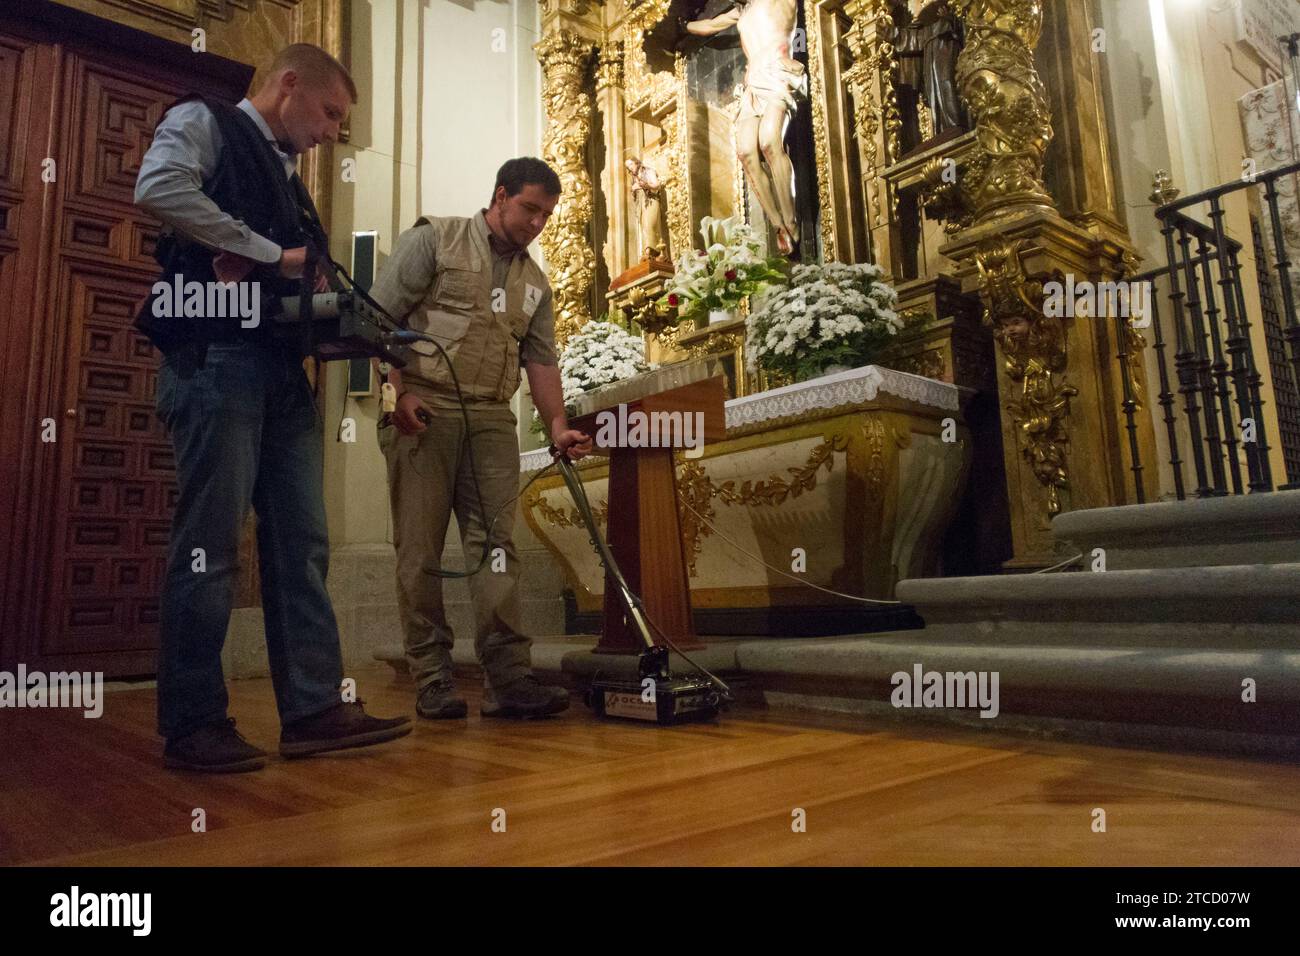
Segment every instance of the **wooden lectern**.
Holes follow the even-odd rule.
[[[601,447],[597,442],[592,453],[609,455],[607,543],[631,590],[641,597],[647,616],[683,650],[703,647],[695,634],[692,621],[686,556],[682,536],[674,462],[674,447]],[[721,440],[725,435],[725,378],[714,377],[625,401],[627,418],[639,410],[655,421],[654,413],[703,414],[704,442]],[[606,572],[602,636],[595,650],[599,653],[639,654],[646,648],[630,625],[612,579]],[[573,419],[569,425],[598,440],[602,412],[620,418],[619,405],[615,404]]]

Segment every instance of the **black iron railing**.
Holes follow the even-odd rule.
[[[1157,293],[1150,297],[1151,323],[1160,388],[1159,395],[1177,498],[1187,497],[1180,446],[1180,432],[1186,437],[1196,482],[1193,494],[1199,497],[1272,491],[1275,486],[1269,460],[1269,429],[1264,414],[1264,383],[1256,363],[1241,276],[1241,243],[1225,234],[1223,197],[1239,190],[1257,188],[1274,241],[1275,261],[1268,264],[1261,255],[1255,263],[1268,290],[1277,289],[1279,298],[1266,304],[1277,311],[1281,335],[1275,344],[1290,355],[1270,356],[1270,376],[1279,417],[1289,489],[1300,485],[1300,448],[1289,447],[1300,439],[1300,424],[1285,419],[1300,402],[1291,392],[1300,380],[1300,331],[1279,203],[1277,181],[1300,171],[1298,162],[1162,205],[1156,211],[1165,243],[1166,265],[1130,278],[1167,288],[1172,336],[1161,315]],[[1137,405],[1129,365],[1129,341],[1122,317],[1116,316],[1127,426],[1138,502],[1143,502],[1142,469],[1136,426]],[[1206,205],[1205,221],[1192,217],[1192,208]],[[1172,343],[1174,374],[1170,376],[1167,350]],[[1183,406],[1179,416],[1175,388]]]
[[[1274,411],[1279,424],[1278,441],[1282,448],[1285,469],[1288,476],[1300,476],[1300,383],[1288,358],[1288,347],[1276,279],[1268,268],[1258,268],[1256,272],[1261,306],[1268,365],[1273,384]],[[1257,262],[1266,262],[1268,257],[1259,217],[1251,215],[1252,242]]]

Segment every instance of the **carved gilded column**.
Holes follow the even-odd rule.
[[[954,0],[954,8],[965,20],[967,40],[957,64],[957,79],[976,128],[974,149],[960,169],[960,203],[974,223],[958,230],[940,252],[957,262],[966,290],[979,292],[985,308],[984,321],[993,333],[1001,373],[998,383],[1014,553],[1010,567],[1038,567],[1055,561],[1050,519],[1062,511],[1132,502],[1133,480],[1122,435],[1115,325],[1113,315],[1073,316],[1044,308],[1044,284],[1072,275],[1077,282],[1115,281],[1128,273],[1127,247],[1108,236],[1097,236],[1058,215],[1044,182],[1044,165],[1053,136],[1047,93],[1035,66],[1035,48],[1044,25],[1042,0]]]
[[[664,132],[667,170],[664,180],[666,202],[665,209],[671,254],[677,256],[697,246],[696,223],[692,220],[689,175],[687,154],[688,144],[686,117],[687,83],[685,58],[676,57],[671,97],[672,107],[661,116],[660,125]]]
[[[1029,210],[1054,208],[1042,180],[1044,155],[1053,135],[1046,93],[1034,63],[1034,50],[1042,30],[1042,0],[955,0],[954,8],[965,19],[966,41],[957,62],[957,82],[976,126],[977,151],[965,171],[964,184],[978,223],[1003,215],[1019,214]]]
[[[590,318],[589,297],[594,280],[595,258],[588,232],[593,213],[592,186],[586,163],[592,101],[587,89],[588,72],[595,46],[592,42],[567,30],[555,30],[534,46],[543,72],[543,99],[547,121],[543,141],[543,158],[558,172],[563,191],[549,224],[539,238],[547,261],[554,302],[556,341],[560,346]]]
[[[821,225],[822,260],[827,262],[844,258],[837,253],[828,144],[830,139],[826,113],[825,65],[822,58],[819,13],[816,3],[811,1],[805,5],[805,18],[809,64],[810,92],[812,111],[815,165]]]
[[[804,0],[804,16],[806,27],[813,137],[821,229],[821,248],[824,261],[860,262],[872,259],[866,193],[870,181],[863,175],[854,112],[861,110],[854,101],[856,93],[847,80],[856,65],[846,53],[849,49],[846,34],[851,25],[844,0]]]
[[[897,64],[894,20],[887,0],[849,0],[842,9],[853,25],[843,36],[852,56],[852,65],[843,72],[843,79],[853,97],[854,109],[853,121],[859,152],[863,192],[872,259],[891,275],[895,272],[898,240],[896,199],[882,173],[900,157],[902,121],[894,81]]]
[[[628,183],[624,161],[628,158],[626,145],[623,46],[622,41],[614,40],[602,45],[597,55],[596,70],[596,104],[601,113],[606,153],[605,167],[602,173],[602,184],[610,229],[605,241],[604,252],[609,275],[614,278],[623,273],[632,258],[629,248],[628,224],[635,218],[629,209]]]

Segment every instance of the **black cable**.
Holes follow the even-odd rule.
[[[337,281],[340,273],[346,279],[348,286],[368,304],[391,323],[390,334],[400,331],[409,336],[414,336],[432,343],[447,363],[465,425],[465,439],[471,474],[478,503],[479,520],[487,518],[473,452],[472,431],[465,400],[452,361],[441,344],[426,334],[407,329],[359,285],[346,269],[333,259],[324,243],[318,244],[309,237],[305,237],[308,261],[312,263],[314,273],[316,262],[323,262],[333,273],[332,278]],[[458,572],[448,571],[438,566],[435,570],[426,566],[421,569],[426,573],[445,578],[467,578],[479,572],[487,563],[491,550],[491,533],[506,505],[502,505],[486,527],[482,554],[477,565],[472,570]],[[311,325],[313,289],[308,289],[305,281],[307,273],[304,268],[300,301],[300,315],[306,314]],[[299,203],[299,209],[303,219],[322,237],[326,235],[323,225],[314,211]],[[313,345],[315,338],[307,338]],[[507,505],[518,499],[518,494]]]
[[[412,336],[432,343],[445,360],[451,375],[466,428],[466,445],[470,460],[470,469],[479,503],[479,516],[486,517],[472,448],[470,420],[454,366],[441,343],[427,334],[408,329],[401,329],[400,324],[360,286],[344,268],[326,255],[325,258],[360,296],[406,336]],[[456,572],[424,567],[423,572],[446,578],[465,578],[481,571],[490,556],[491,533],[504,510],[518,501],[532,484],[558,465],[559,452],[552,445],[552,453],[558,457],[540,470],[510,499],[497,509],[485,531],[484,549],[477,566],[472,571]],[[721,679],[686,655],[648,614],[640,597],[633,592],[616,565],[613,570],[618,577],[622,592],[627,595],[646,622],[659,636],[670,650],[680,656],[692,667],[712,680],[729,699],[732,695],[729,686]],[[582,483],[578,480],[577,484],[582,500],[575,503],[592,533],[597,534],[594,517]],[[410,456],[413,469],[427,480],[432,480],[414,467],[414,448]]]
[[[355,281],[348,271],[324,250],[320,257],[335,273],[335,280],[340,273],[354,292],[391,323],[394,331],[400,330],[404,335],[417,337],[433,344],[446,363],[451,376],[466,429],[466,444],[471,474],[479,504],[480,519],[486,516],[471,441],[471,425],[465,401],[453,364],[440,342],[426,334],[405,328]],[[566,457],[551,446],[556,459],[540,470],[510,499],[499,508],[486,528],[483,551],[477,566],[471,571],[458,572],[422,567],[425,573],[446,578],[467,578],[482,570],[490,555],[491,533],[504,510],[518,501],[530,486],[558,464],[558,457]],[[614,571],[620,580],[622,593],[626,594],[647,623],[660,637],[668,648],[679,655],[691,666],[714,682],[728,698],[732,697],[729,686],[706,668],[696,662],[680,649],[646,611],[641,598],[632,591],[615,564]],[[589,531],[598,534],[583,483],[577,481],[582,501],[574,503],[581,509]],[[427,480],[431,480],[414,467],[414,449],[410,458],[413,469]],[[319,227],[319,218],[314,222]]]
[[[465,428],[465,446],[478,505],[478,516],[480,521],[486,521],[486,511],[481,490],[473,448],[472,426],[464,397],[452,362],[442,345],[431,336],[411,330],[404,330],[407,334],[417,336],[433,344],[445,361],[452,378]],[[485,526],[482,555],[473,569],[459,572],[449,571],[441,567],[440,562],[430,562],[438,565],[434,568],[427,564],[421,568],[424,573],[445,578],[467,578],[481,571],[487,564],[491,551],[491,533],[504,508],[499,508],[490,525]],[[426,422],[426,428],[431,424]]]
[[[396,338],[398,332],[403,337],[417,338],[431,343],[444,360],[450,373],[465,427],[465,441],[471,475],[478,504],[478,515],[481,522],[487,518],[473,448],[473,430],[463,393],[454,366],[443,345],[430,335],[403,327],[393,316],[358,284],[342,265],[335,261],[324,251],[321,258],[334,270],[336,279],[340,273],[354,292],[391,323],[390,337]],[[524,490],[554,465],[550,465],[540,471],[513,497],[497,509],[490,522],[486,523],[483,549],[478,562],[471,570],[449,571],[439,565],[432,567],[424,565],[422,572],[444,578],[467,578],[480,572],[487,564],[491,554],[492,532],[505,509],[519,499]],[[434,480],[414,466],[414,448],[409,456],[413,470],[426,480]]]
[[[668,635],[648,614],[641,598],[631,589],[610,554],[610,564],[605,567],[614,579],[614,583],[627,602],[634,606],[641,617],[662,639],[667,647],[687,661],[690,666],[705,675],[719,687],[728,700],[734,699],[728,685],[702,665],[698,664],[676,645]],[[589,500],[586,495],[585,487],[574,470],[572,474],[573,482],[566,482],[578,510],[592,537],[590,542],[604,565],[604,550],[594,537],[599,534]],[[562,453],[558,453],[552,445],[552,453],[557,455],[557,459],[550,468],[562,458],[571,468],[572,462]]]

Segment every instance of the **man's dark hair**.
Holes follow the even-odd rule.
[[[498,171],[490,202],[494,200],[499,187],[505,186],[507,197],[516,195],[528,184],[540,185],[549,196],[559,196],[562,190],[560,179],[553,169],[544,161],[535,157],[522,157],[512,159],[503,164]]]

